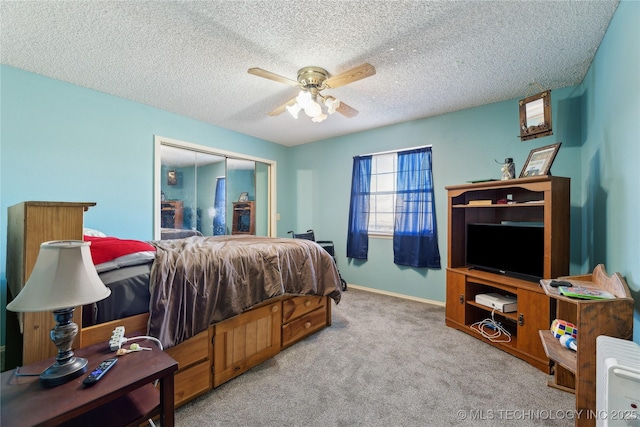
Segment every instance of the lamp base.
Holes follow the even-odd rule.
[[[40,376],[41,384],[46,387],[53,387],[67,382],[81,375],[87,371],[87,359],[75,357],[71,347],[78,330],[78,326],[72,321],[74,308],[72,307],[52,311],[57,323],[51,331],[50,336],[58,350],[58,354],[56,358],[56,362],[44,371]]]
[[[55,363],[45,370],[40,376],[40,381],[43,386],[48,387],[54,387],[65,383],[87,372],[88,360],[80,357],[73,357],[63,364]]]

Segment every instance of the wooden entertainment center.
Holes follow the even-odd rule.
[[[538,331],[548,329],[551,323],[552,303],[538,283],[508,276],[469,268],[466,261],[467,225],[474,223],[500,224],[505,223],[530,223],[543,224],[544,230],[543,279],[569,275],[570,239],[570,178],[547,176],[525,178],[448,186],[448,257],[446,299],[446,325],[458,329],[526,361],[546,373],[551,373],[551,363],[542,345]],[[472,325],[491,316],[493,309],[475,302],[476,294],[494,293],[517,297],[517,311],[509,313],[495,311],[493,315],[511,335],[510,342],[496,342],[482,336]],[[527,242],[510,241],[504,243],[516,251]]]

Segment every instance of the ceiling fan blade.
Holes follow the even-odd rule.
[[[279,75],[265,70],[260,68],[250,68],[247,73],[268,79],[278,82],[293,86],[298,86],[298,82],[296,81]]]
[[[365,63],[364,64],[332,77],[326,80],[326,85],[330,88],[335,88],[360,80],[371,76],[376,74],[375,68],[371,64]]]
[[[353,108],[342,102],[340,102],[340,106],[335,111],[343,115],[348,118],[351,118],[355,116],[359,113],[359,111]]]
[[[286,103],[280,106],[267,114],[270,116],[276,116],[284,112],[285,111],[287,106],[291,106],[296,103],[296,98],[293,98]]]

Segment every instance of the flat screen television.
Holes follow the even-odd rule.
[[[471,223],[467,224],[466,261],[468,267],[531,281],[536,283],[543,277],[544,265],[544,228],[542,224],[524,222],[522,223],[505,223],[501,224]]]

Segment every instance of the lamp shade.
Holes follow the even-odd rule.
[[[103,299],[109,296],[111,292],[100,279],[93,263],[89,247],[90,242],[78,241],[52,241],[42,243],[34,268],[26,284],[13,301],[8,304],[6,308],[11,311],[22,312],[52,311],[92,303]]]
[[[325,104],[327,107],[328,114],[332,114],[336,112],[337,108],[339,108],[340,104],[340,101],[334,97],[330,96],[325,99]]]
[[[296,98],[296,100],[300,107],[303,109],[311,102],[312,102],[312,98],[311,93],[310,93],[306,91],[300,91],[300,92]]]
[[[290,106],[286,106],[287,111],[296,119],[298,118],[298,114],[301,108],[299,104],[297,102]]]
[[[310,117],[314,117],[318,116],[322,114],[322,110],[320,105],[316,102],[312,100],[304,107],[304,109],[305,113]]]
[[[328,117],[325,113],[324,115],[321,111],[321,113],[313,117],[312,116],[312,121],[318,123],[323,121]]]

